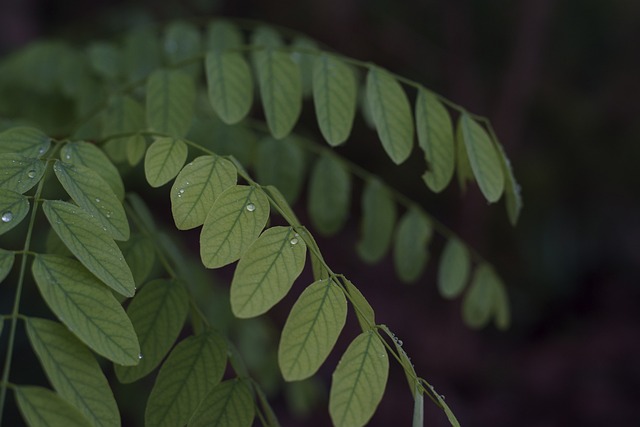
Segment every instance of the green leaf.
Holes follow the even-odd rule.
[[[520,188],[520,186],[515,179],[511,165],[511,164],[500,142],[494,141],[498,150],[500,157],[501,163],[505,177],[505,199],[508,217],[512,225],[516,225],[523,206],[522,198]]]
[[[30,205],[27,197],[23,195],[10,190],[0,189],[0,235],[4,234],[19,224],[25,217],[29,211]]]
[[[362,200],[363,219],[361,225],[361,237],[356,248],[359,255],[366,263],[374,263],[380,260],[387,252],[391,243],[396,219],[396,207],[389,191],[379,180],[374,179],[367,182],[363,193]]]
[[[160,66],[161,58],[158,38],[150,25],[146,27],[139,27],[127,34],[125,38],[124,47],[124,64],[127,78],[130,83],[136,82],[145,77]]]
[[[54,392],[45,388],[32,386],[20,386],[13,389],[19,409],[25,421],[29,427],[91,427],[92,425],[77,409]]]
[[[231,307],[235,316],[241,318],[248,318],[257,316],[266,312],[285,296],[302,270],[305,262],[306,244],[291,227],[276,226],[267,230],[252,244],[241,258],[235,271],[231,285],[230,294]]]
[[[220,19],[211,22],[207,28],[206,46],[206,50],[220,52],[229,49],[239,48],[243,43],[243,36],[239,29],[230,21]]]
[[[117,405],[107,380],[91,352],[75,337],[59,323],[43,319],[29,318],[26,322],[27,336],[49,380],[60,396],[70,403],[82,413],[94,426],[120,426],[120,417]]]
[[[109,185],[119,200],[124,200],[124,186],[119,172],[102,150],[93,144],[85,142],[72,142],[64,145],[61,151],[61,159],[66,163],[84,166],[94,171],[104,179]]]
[[[164,50],[169,61],[169,63],[174,65],[186,60],[195,58],[201,51],[200,31],[193,24],[186,22],[173,22],[166,28],[164,40]]]
[[[136,366],[115,366],[115,371],[120,383],[131,383],[145,376],[155,369],[170,350],[182,329],[188,311],[189,297],[183,286],[174,280],[157,279],[147,283],[133,299],[127,309],[127,313],[132,323],[139,340],[142,357]]]
[[[511,318],[509,302],[508,296],[504,284],[496,274],[492,271],[493,275],[494,289],[494,321],[498,329],[505,330],[509,328]]]
[[[319,127],[324,138],[331,146],[336,146],[346,141],[350,134],[355,114],[357,99],[357,87],[354,74],[351,69],[338,58],[322,53],[315,61],[313,69],[313,99]]]
[[[378,328],[386,333],[392,340],[396,349],[396,351],[400,358],[400,364],[403,369],[411,392],[415,399],[416,394],[420,393],[419,388],[418,376],[417,375],[415,369],[406,352],[402,347],[403,343],[386,325],[378,325]]]
[[[129,225],[123,206],[104,179],[94,171],[81,165],[74,166],[57,160],[54,164],[53,169],[58,179],[66,191],[78,205],[99,221],[112,238],[118,240],[127,240],[130,234]]]
[[[289,203],[293,204],[299,195],[303,184],[305,171],[304,154],[302,150],[292,137],[281,140],[277,140],[268,136],[259,142],[256,161],[256,176],[258,181],[263,185],[272,185],[279,189]]]
[[[290,54],[292,59],[298,66],[301,72],[302,92],[305,97],[312,93],[313,85],[313,74],[314,64],[318,51],[318,47],[315,41],[305,37],[297,36],[292,40],[291,47],[294,51]]]
[[[399,222],[395,238],[394,251],[394,263],[396,271],[400,279],[408,283],[415,282],[421,275],[428,259],[427,246],[431,238],[433,230],[429,221],[417,208],[411,207],[406,213]]]
[[[441,191],[448,185],[452,178],[455,169],[454,142],[453,128],[450,116],[446,109],[435,95],[423,88],[419,88],[415,109],[416,125],[419,144],[425,154],[428,169],[422,177],[429,188],[436,193]]]
[[[323,154],[318,159],[311,173],[309,188],[308,208],[310,219],[314,227],[323,235],[332,235],[339,231],[344,225],[348,218],[351,198],[351,176],[341,161],[337,160],[334,156]]]
[[[149,78],[147,82],[146,107],[147,122],[151,130],[178,137],[185,136],[190,128],[193,116],[196,94],[195,85],[192,78],[180,71],[156,70]]]
[[[268,127],[274,139],[281,139],[289,135],[299,117],[302,106],[302,87],[300,69],[287,53],[270,49],[262,50],[257,57],[257,69],[261,99]]]
[[[294,305],[283,328],[278,351],[278,358],[280,369],[286,381],[295,381],[307,378],[316,373],[333,348],[345,324],[347,313],[347,303],[343,291],[330,280],[319,280],[308,286],[302,293]]]
[[[424,397],[421,391],[416,390],[414,394],[414,409],[412,423],[412,427],[424,427]]]
[[[125,138],[126,144],[127,150],[126,148],[127,159],[130,165],[133,166],[137,165],[144,157],[147,148],[145,136],[138,134]]]
[[[82,209],[72,204],[60,201],[52,201],[46,200],[43,204],[43,210],[49,222],[56,233],[69,249],[87,269],[115,291],[127,297],[133,296],[135,292],[135,286],[131,272],[122,255],[120,250],[113,240],[97,221]]]
[[[145,119],[145,113],[141,104],[128,96],[117,96],[110,99],[109,105],[105,112],[102,133],[103,138],[109,137],[115,135],[145,130],[146,126]]]
[[[274,208],[274,211],[283,216],[286,222],[295,227],[300,227],[302,226],[300,222],[292,208],[278,188],[272,185],[267,185],[261,187],[265,192],[270,199],[271,204]]]
[[[284,46],[284,43],[279,33],[272,28],[267,26],[260,26],[255,29],[251,35],[250,45],[255,48],[251,52],[251,58],[252,64],[255,70],[258,70],[261,56],[264,56],[266,51],[270,49],[276,49]]]
[[[354,308],[359,324],[364,332],[369,330],[375,326],[375,312],[367,300],[355,285],[346,279],[342,281],[345,285],[350,296],[350,301]]]
[[[360,334],[349,346],[342,357],[332,377],[332,381],[329,400],[329,410],[334,426],[339,427],[358,427],[363,426],[370,420],[382,398],[388,377],[389,363],[385,348],[377,335],[372,330]]]
[[[51,143],[51,139],[41,131],[35,128],[29,127],[15,127],[6,130],[0,133],[0,154],[9,153],[16,153],[29,158],[38,158],[45,154],[49,149]]]
[[[87,54],[91,66],[96,73],[100,76],[107,79],[115,79],[119,77],[122,71],[122,55],[118,48],[113,43],[99,42],[94,42],[87,49]]]
[[[206,71],[209,100],[216,114],[227,124],[235,124],[244,118],[250,110],[253,100],[253,80],[248,63],[240,53],[234,52],[211,51],[206,56]]]
[[[470,165],[466,148],[461,132],[456,132],[456,168],[458,184],[463,194],[466,190],[466,186],[468,182],[474,182],[474,176]]]
[[[495,202],[500,198],[504,190],[504,175],[498,152],[486,130],[466,113],[462,113],[460,117],[458,125],[459,138],[464,142],[470,165],[474,175],[482,193],[490,203]]]
[[[414,128],[411,108],[406,94],[401,86],[391,74],[385,70],[378,67],[371,66],[367,75],[366,92],[369,105],[378,135],[386,152],[395,164],[400,164],[408,158],[412,150],[413,144]]]
[[[238,378],[224,381],[214,387],[205,398],[200,405],[189,422],[188,427],[250,427],[254,419],[254,403],[251,389],[245,380]]]
[[[464,322],[471,328],[483,328],[489,321],[493,312],[496,276],[491,267],[486,264],[481,264],[476,269],[470,286],[463,299],[462,306],[462,314]]]
[[[254,382],[254,389],[255,391],[266,422],[265,427],[280,427],[280,424],[265,394],[261,388]]]
[[[140,235],[132,235],[126,242],[122,242],[119,246],[128,265],[129,265],[135,284],[140,288],[146,279],[151,272],[155,261],[155,246],[153,240],[148,237]]]
[[[152,187],[159,187],[165,184],[175,177],[180,171],[186,161],[188,153],[187,145],[182,140],[168,137],[157,137],[148,149],[146,153],[144,166],[146,179]]]
[[[269,201],[261,190],[256,187],[236,185],[227,190],[216,199],[205,220],[200,237],[200,253],[203,264],[208,268],[217,268],[231,263],[239,259],[256,239],[265,226],[269,216]]]
[[[150,393],[145,413],[145,425],[149,427],[177,426],[186,424],[200,403],[221,379],[225,369],[227,356],[227,347],[223,338],[216,332],[210,329],[198,335],[189,337],[178,344],[172,351],[160,370],[155,383]]]
[[[455,238],[450,238],[442,252],[438,274],[438,287],[441,297],[448,299],[453,299],[460,295],[464,289],[468,279],[470,267],[470,262],[469,253],[465,245],[459,240]]]
[[[195,159],[184,167],[177,177],[172,187],[170,195],[171,200],[173,217],[177,228],[181,230],[188,230],[199,226],[203,224],[208,213],[215,200],[226,190],[236,184],[237,178],[237,172],[235,166],[230,161],[216,155],[206,155]]]
[[[157,230],[154,218],[149,208],[138,194],[129,192],[127,195],[127,199],[136,215],[141,219],[146,229],[150,231],[155,231]]]
[[[46,164],[39,159],[23,157],[22,155],[13,153],[8,153],[0,155],[0,188],[11,190],[21,194],[31,189],[41,180],[46,168]]]
[[[140,347],[132,324],[122,307],[110,291],[78,262],[72,259],[53,255],[37,255],[34,260],[32,270],[37,285],[44,300],[56,316],[83,342],[97,353],[116,363],[126,365],[136,365],[139,361]]]
[[[15,254],[13,251],[9,251],[4,249],[0,249],[0,284],[7,277],[11,270],[14,264],[15,258]]]

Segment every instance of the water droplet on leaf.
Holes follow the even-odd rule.
[[[246,205],[246,209],[250,212],[251,212],[255,211],[256,207],[253,203],[249,203]]]
[[[2,214],[1,218],[4,223],[8,223],[8,222],[12,221],[13,217],[13,213],[9,211],[7,211]]]
[[[295,237],[290,240],[291,245],[296,245],[298,243],[298,239]]]
[[[65,156],[66,161],[67,160],[70,160],[71,158],[71,156],[68,152]]]
[[[138,359],[142,359],[143,358],[143,354],[141,353],[139,353],[138,358]]]
[[[96,203],[100,203],[101,199],[99,198],[97,198],[95,199]]]
[[[32,179],[35,178],[36,174],[36,171],[34,170],[30,170],[27,174],[28,177]]]

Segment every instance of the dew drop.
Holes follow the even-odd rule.
[[[46,148],[44,146],[39,149],[39,153],[40,155],[45,153],[46,152]]]
[[[250,212],[252,212],[256,210],[256,206],[252,203],[248,203],[246,206],[246,209]]]
[[[13,220],[13,214],[11,211],[7,211],[3,213],[1,217],[2,221],[2,222],[7,223]]]
[[[298,239],[295,237],[291,239],[290,242],[291,245],[296,245],[298,243]]]
[[[109,211],[106,213],[106,217],[109,218],[111,217],[112,213],[113,212]]]
[[[104,226],[102,227],[103,231],[107,231],[107,227]]]
[[[445,395],[440,395],[440,398],[443,400],[445,400]]]
[[[67,153],[65,156],[66,161],[67,160],[70,160],[71,158],[71,154]]]
[[[139,353],[138,358],[139,360],[143,358],[143,354],[141,353]]]
[[[101,199],[99,198],[95,198],[95,202],[98,203],[100,203]]]
[[[402,347],[403,343],[403,341],[399,339],[397,341],[398,346]]]
[[[35,178],[36,174],[36,171],[34,170],[30,170],[27,174],[27,176],[31,179]]]
[[[381,358],[385,358],[386,357],[385,353],[381,353],[380,356]]]

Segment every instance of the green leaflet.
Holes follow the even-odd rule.
[[[94,42],[87,49],[87,55],[92,69],[100,76],[106,79],[114,80],[120,76],[122,72],[122,55],[118,48],[114,44],[105,42]]]
[[[145,119],[145,113],[141,104],[128,96],[116,96],[111,99],[105,112],[102,133],[102,137],[105,138],[115,135],[145,130],[146,126]]]
[[[19,224],[25,217],[29,211],[30,205],[27,197],[23,195],[10,190],[0,189],[0,235],[4,234]]]
[[[275,211],[280,215],[282,215],[289,224],[295,227],[302,227],[300,222],[295,213],[283,195],[278,188],[272,185],[267,185],[261,187],[269,198],[272,205]]]
[[[138,287],[142,286],[152,269],[156,258],[154,242],[151,238],[145,236],[139,235],[133,235],[125,242],[120,243],[119,246],[127,263],[129,266],[136,285]]]
[[[42,387],[28,386],[20,386],[13,389],[18,406],[25,421],[29,427],[91,427],[92,425],[79,411],[53,391],[47,389]]]
[[[473,172],[470,165],[467,152],[463,138],[462,133],[458,131],[456,134],[456,152],[455,156],[456,160],[456,168],[458,184],[463,194],[466,190],[467,182],[473,182],[474,178]]]
[[[144,165],[146,179],[152,187],[159,187],[165,184],[175,177],[180,171],[186,161],[188,153],[187,145],[182,140],[168,137],[157,137],[148,149],[146,153]]]
[[[389,363],[385,348],[377,335],[372,330],[360,334],[348,347],[333,374],[329,400],[329,410],[334,426],[339,427],[360,427],[365,425],[373,415],[383,396],[388,376]]]
[[[403,341],[398,338],[386,325],[378,325],[378,328],[384,331],[392,340],[396,349],[396,351],[400,358],[400,362],[405,374],[412,395],[416,398],[416,394],[419,393],[419,386],[418,377],[414,367],[403,347]]]
[[[455,298],[461,294],[468,280],[470,265],[469,253],[465,245],[457,239],[451,238],[447,243],[442,252],[440,262],[438,274],[438,289],[442,297],[449,299]]]
[[[399,278],[405,282],[410,283],[414,282],[419,278],[423,271],[428,258],[427,247],[432,235],[432,230],[431,225],[426,217],[416,208],[412,207],[406,213],[399,222],[395,237],[394,252],[394,265]]]
[[[124,186],[119,172],[106,155],[98,147],[93,144],[85,142],[72,142],[64,145],[61,151],[61,158],[63,162],[71,164],[84,166],[92,170],[102,177],[109,185],[119,200],[124,200]]]
[[[231,263],[239,259],[256,239],[265,226],[269,216],[269,202],[264,193],[258,187],[237,185],[228,189],[215,200],[204,222],[200,237],[200,253],[203,264],[208,268],[217,268]]]
[[[362,203],[363,217],[361,225],[361,237],[356,248],[359,255],[366,263],[373,263],[379,261],[387,252],[392,239],[396,218],[396,206],[387,188],[378,180],[374,179],[367,182],[362,197]]]
[[[308,243],[309,247],[310,258],[314,280],[320,280],[329,278],[329,273],[327,269],[324,265],[324,260],[321,253],[319,248],[312,234],[306,233],[305,237]]]
[[[247,384],[246,380],[236,378],[230,380],[224,381],[215,386],[204,399],[190,420],[188,426],[191,427],[250,427],[254,419],[254,402],[250,386]]]
[[[160,52],[160,47],[158,38],[150,26],[141,29],[139,28],[132,31],[125,36],[123,59],[127,78],[129,83],[133,83],[147,76],[154,70],[159,67],[161,61]]]
[[[0,188],[11,190],[21,194],[33,188],[42,178],[46,167],[43,161],[33,158],[28,158],[18,154],[12,153],[5,153],[0,156]]]
[[[97,353],[116,363],[126,365],[136,365],[139,361],[140,347],[133,327],[124,310],[110,291],[78,262],[72,259],[53,255],[37,255],[33,261],[32,272],[42,297],[53,312],[78,338]]]
[[[38,129],[30,127],[15,127],[6,130],[0,133],[0,154],[9,153],[15,153],[30,158],[38,158],[45,154],[49,149],[51,143],[51,139]]]
[[[463,299],[462,308],[462,316],[465,323],[472,328],[481,328],[488,323],[493,312],[494,304],[494,298],[496,283],[496,277],[491,267],[486,264],[481,264],[476,269],[470,286]]]
[[[502,146],[499,142],[495,141],[495,143],[499,153],[502,167],[505,175],[505,199],[508,217],[512,225],[516,226],[523,204],[520,190],[520,186],[515,179],[511,165],[511,164]]]
[[[494,285],[494,321],[497,328],[501,330],[505,330],[509,327],[511,319],[509,301],[504,284],[496,274],[492,270]]]
[[[345,324],[347,313],[347,303],[342,289],[330,280],[318,280],[304,290],[292,308],[282,331],[278,352],[278,360],[281,372],[286,381],[295,381],[307,378],[315,374],[333,348]]]
[[[70,403],[82,413],[95,426],[120,426],[120,417],[117,405],[107,380],[91,352],[66,329],[58,323],[43,319],[29,318],[26,322],[27,336],[49,380],[60,396]]]
[[[412,427],[424,427],[424,398],[423,394],[419,390],[415,390],[414,395],[414,409],[412,423]]]
[[[166,28],[164,40],[164,51],[168,59],[170,64],[174,65],[186,60],[192,59],[201,53],[202,49],[199,29],[192,24],[187,22],[173,22]],[[197,64],[192,64],[187,67],[190,75],[197,75],[199,68]]]
[[[53,201],[45,200],[43,204],[44,213],[56,233],[69,249],[85,267],[111,288],[122,295],[129,297],[133,296],[135,292],[135,287],[132,275],[129,268],[124,259],[120,250],[113,240],[97,221],[82,209],[72,204],[60,201]]]
[[[484,196],[490,203],[495,202],[500,198],[504,190],[504,174],[498,153],[491,139],[485,129],[466,113],[462,113],[459,119],[458,128],[459,138],[464,142],[470,165],[476,180]]]
[[[253,100],[253,80],[249,65],[242,55],[236,52],[212,51],[206,55],[205,61],[209,100],[214,110],[223,122],[230,124],[235,124],[244,118],[250,110]]]
[[[186,424],[200,403],[221,379],[225,369],[227,356],[227,347],[223,338],[215,331],[209,329],[201,334],[187,338],[178,344],[172,351],[160,370],[155,383],[150,393],[145,412],[145,425],[149,427],[172,427]]]
[[[262,389],[254,384],[254,389],[256,393],[258,400],[265,418],[266,423],[265,427],[280,427],[280,424],[269,402]]]
[[[138,194],[131,192],[127,194],[127,199],[136,215],[138,215],[144,224],[146,229],[154,232],[158,230],[155,223],[154,218],[149,208]]]
[[[178,175],[173,185],[170,193],[172,213],[177,228],[181,230],[188,230],[199,226],[203,224],[208,213],[215,200],[226,190],[237,183],[237,172],[235,166],[230,161],[218,156],[207,155],[196,158],[186,165]]]
[[[260,51],[257,57],[257,70],[261,99],[268,127],[274,139],[281,139],[289,135],[299,117],[302,106],[302,87],[300,69],[287,53],[270,49]]]
[[[146,145],[146,141],[145,137],[139,134],[137,134],[129,137],[125,138],[126,144],[127,150],[126,148],[127,159],[130,165],[133,166],[137,165],[144,157],[147,148]]]
[[[63,187],[76,203],[98,221],[106,230],[111,237],[116,240],[127,240],[130,234],[129,225],[123,206],[104,179],[94,171],[82,165],[72,165],[56,160],[53,167],[55,174]]]
[[[353,306],[360,326],[364,333],[365,332],[371,330],[371,328],[375,326],[375,313],[373,309],[366,299],[355,285],[346,279],[342,281],[345,285],[349,294],[351,302]]]
[[[224,20],[215,20],[209,24],[207,28],[206,45],[206,50],[220,52],[229,49],[239,48],[243,43],[243,37],[240,31],[232,22]]]
[[[298,66],[300,70],[303,96],[305,97],[311,94],[313,87],[313,74],[314,64],[318,51],[318,47],[315,41],[305,37],[295,36],[290,46],[295,50],[290,54],[292,59]]]
[[[313,99],[319,127],[326,141],[332,146],[336,146],[346,141],[350,134],[355,114],[357,99],[357,87],[354,74],[351,69],[338,58],[322,53],[315,61],[313,68]]]
[[[454,172],[455,165],[453,128],[450,116],[446,109],[435,95],[423,88],[419,88],[416,101],[415,116],[419,145],[425,153],[428,169],[423,176],[423,180],[432,191],[440,193],[450,182]]]
[[[133,299],[127,309],[127,313],[137,334],[141,350],[139,363],[135,366],[115,366],[115,372],[120,382],[129,383],[144,377],[157,367],[169,351],[177,338],[183,326],[188,310],[188,295],[183,286],[173,280],[158,279],[147,283]]]
[[[248,249],[239,261],[231,284],[230,295],[231,308],[235,316],[241,318],[248,318],[257,316],[266,312],[285,296],[304,267],[306,250],[306,245],[303,239],[298,236],[292,228],[288,227],[276,226],[265,231]]]
[[[257,180],[263,185],[272,185],[279,189],[290,204],[293,204],[299,195],[303,184],[305,169],[304,154],[301,148],[295,142],[293,137],[281,140],[277,140],[271,137],[267,137],[259,141],[255,169]]]
[[[339,231],[344,225],[348,218],[351,198],[351,178],[348,171],[341,162],[331,155],[323,154],[319,158],[314,166],[310,177],[308,206],[309,216],[314,227],[323,235],[332,235]]]
[[[412,150],[414,129],[411,107],[406,94],[401,86],[391,74],[382,68],[371,66],[367,74],[366,87],[366,95],[378,135],[386,152],[395,164],[400,164],[408,158]]]
[[[146,114],[148,126],[151,130],[179,137],[185,136],[190,128],[193,115],[196,94],[194,81],[191,77],[181,71],[157,70],[152,73],[147,82],[146,103]]]
[[[5,279],[10,272],[13,266],[15,259],[15,254],[13,251],[9,251],[4,249],[0,249],[0,283]]]
[[[272,28],[267,26],[259,26],[252,32],[250,39],[250,43],[255,49],[251,51],[251,60],[253,68],[257,71],[259,67],[260,57],[265,55],[266,51],[273,48],[276,49],[285,45],[279,33]]]

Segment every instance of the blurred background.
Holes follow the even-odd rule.
[[[436,267],[443,238],[434,239],[431,264],[417,284],[406,286],[396,279],[390,257],[371,267],[355,257],[354,245],[358,238],[358,203],[344,233],[318,242],[330,265],[357,284],[376,309],[378,322],[385,323],[403,340],[419,375],[429,380],[446,399],[463,426],[640,426],[640,208],[638,163],[640,159],[640,1],[561,0],[481,1],[447,0],[400,1],[382,0],[154,1],[0,0],[0,54],[6,54],[44,36],[82,42],[114,35],[141,23],[221,16],[256,19],[301,31],[332,49],[358,59],[373,62],[419,82],[477,114],[489,117],[511,160],[524,197],[524,209],[517,227],[510,227],[502,202],[488,206],[475,185],[462,195],[455,184],[439,195],[430,194],[418,178],[424,167],[417,152],[404,167],[397,169],[371,143],[377,137],[360,122],[341,154],[386,177],[407,196],[420,201],[433,215],[458,233],[496,267],[507,285],[512,304],[512,327],[503,333],[492,327],[472,332],[462,324],[459,301],[444,301],[435,287]],[[325,403],[332,369],[358,328],[350,312],[347,331],[311,387],[274,389],[271,397],[284,426],[321,426],[330,424]],[[387,392],[370,425],[411,425],[412,401],[401,369],[392,365]],[[270,314],[272,332],[256,333],[276,337],[295,298],[295,292]],[[433,405],[425,401],[426,426],[447,426],[445,415]],[[239,327],[252,331],[266,327],[248,323]],[[305,220],[304,198],[296,206]],[[134,400],[123,403],[127,408],[145,404]],[[305,392],[312,397],[295,402]]]

